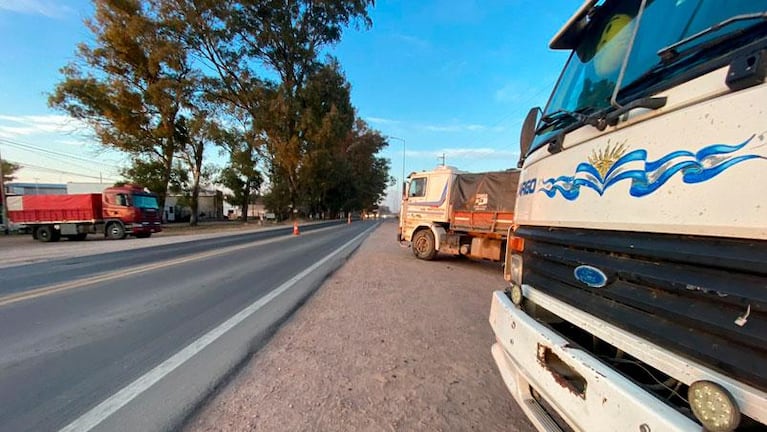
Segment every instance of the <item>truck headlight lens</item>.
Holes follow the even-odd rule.
[[[511,256],[510,265],[510,283],[521,286],[522,282],[523,260],[522,255],[516,254]]]
[[[731,394],[723,387],[713,382],[704,380],[697,381],[690,385],[688,393],[689,402],[694,415],[702,424],[707,431],[714,432],[730,432],[735,430],[739,426],[741,415],[738,406]]]

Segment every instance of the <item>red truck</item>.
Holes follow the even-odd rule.
[[[108,188],[100,194],[44,195],[7,196],[9,221],[15,224],[24,225],[31,229],[33,237],[42,242],[54,242],[63,237],[73,240],[84,240],[88,234],[103,233],[108,239],[124,239],[128,234],[140,238],[146,238],[162,230],[157,197],[138,186],[128,185]]]

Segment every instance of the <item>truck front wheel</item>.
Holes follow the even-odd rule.
[[[107,226],[106,230],[106,234],[107,238],[113,240],[117,240],[124,239],[126,236],[125,228],[119,223],[112,223]]]
[[[420,259],[427,260],[433,260],[437,253],[435,247],[435,239],[433,233],[428,229],[424,229],[415,233],[412,242],[412,249],[415,256]]]

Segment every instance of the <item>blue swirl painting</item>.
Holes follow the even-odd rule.
[[[730,155],[744,147],[754,139],[753,135],[742,143],[735,145],[716,144],[705,147],[695,153],[684,150],[672,152],[654,161],[647,161],[647,151],[642,149],[631,151],[618,158],[603,175],[592,163],[583,162],[578,165],[573,176],[561,176],[544,180],[538,190],[553,199],[558,194],[571,201],[578,199],[582,187],[594,190],[601,196],[612,186],[624,180],[631,180],[630,195],[636,197],[644,197],[658,190],[673,176],[680,172],[683,183],[692,184],[706,182],[739,163],[753,159],[767,159],[762,156],[754,154]]]

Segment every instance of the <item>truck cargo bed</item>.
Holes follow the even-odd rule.
[[[51,223],[94,222],[102,219],[102,199],[101,194],[78,194],[76,195],[33,195],[8,197],[8,212],[9,220],[18,224]]]
[[[513,222],[513,217],[514,213],[510,211],[475,211],[459,210],[452,213],[451,228],[455,230],[490,233],[502,235],[506,235]]]

